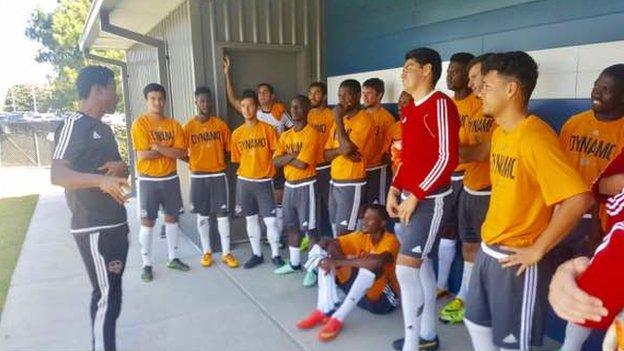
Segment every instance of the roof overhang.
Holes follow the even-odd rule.
[[[93,0],[80,40],[80,47],[82,50],[89,49],[109,49],[126,50],[133,46],[136,42],[103,31],[100,14],[104,12],[108,13],[111,24],[144,35],[148,33],[170,13],[186,0]]]

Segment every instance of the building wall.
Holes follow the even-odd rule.
[[[582,0],[544,0],[540,1],[504,0],[482,0],[466,2],[447,0],[391,0],[380,2],[366,0],[350,1],[332,0],[325,2],[324,35],[326,46],[326,68],[330,90],[329,101],[335,103],[337,86],[342,79],[354,77],[358,80],[380,75],[390,86],[385,103],[395,103],[402,88],[399,77],[405,51],[416,47],[427,46],[438,50],[446,61],[454,52],[465,51],[478,55],[485,52],[516,50],[529,51],[539,64],[540,76],[531,104],[532,108],[557,129],[570,114],[589,107],[589,91],[600,70],[611,64],[622,61],[624,49],[624,31],[620,25],[624,19],[624,2],[613,0],[586,1]],[[446,89],[443,75],[437,88]]]

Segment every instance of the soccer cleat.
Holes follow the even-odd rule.
[[[450,295],[450,292],[448,290],[437,288],[436,295],[436,299],[439,299],[444,298]]]
[[[436,338],[432,340],[428,340],[421,338],[419,338],[419,350],[423,350],[432,351],[438,350],[439,346],[439,340],[437,336]],[[399,338],[401,339],[397,339],[392,342],[392,346],[394,350],[401,351],[403,348],[404,342],[404,338]]]
[[[336,338],[342,329],[344,323],[337,319],[332,317],[325,323],[323,327],[320,331],[318,335],[318,339],[325,342],[330,341]]]
[[[294,267],[288,262],[282,266],[274,270],[274,274],[278,275],[282,275],[299,272],[301,271],[301,265]]]
[[[280,257],[282,256],[275,256],[274,258],[273,256],[271,260],[275,267],[279,268],[285,265],[286,264],[282,258]]]
[[[439,318],[442,322],[451,324],[455,324],[463,322],[464,312],[464,303],[460,298],[455,298],[442,308],[439,314]]]
[[[307,251],[310,245],[310,241],[308,236],[306,235],[305,235],[302,240],[300,246],[300,250],[302,251]]]
[[[144,266],[142,270],[141,279],[145,282],[150,282],[153,280],[153,276],[152,267],[150,266]]]
[[[167,267],[171,269],[173,269],[185,272],[190,270],[190,267],[177,258],[175,258],[167,263]]]
[[[307,271],[304,277],[303,282],[303,286],[306,287],[311,287],[317,284],[317,274],[313,271]]]
[[[221,261],[231,268],[236,268],[239,266],[239,262],[238,261],[232,253],[228,253],[228,254],[222,256]]]
[[[252,254],[252,256],[245,262],[243,267],[246,269],[250,269],[255,267],[258,265],[263,263],[263,256],[257,256]]]
[[[313,328],[319,325],[325,324],[330,318],[319,310],[314,310],[311,314],[297,323],[296,325],[298,329],[304,330]]]
[[[213,262],[212,253],[205,253],[202,257],[200,262],[203,267],[207,267],[211,266]]]

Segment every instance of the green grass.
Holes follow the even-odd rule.
[[[21,250],[22,244],[38,199],[38,195],[31,195],[29,196],[0,199],[0,313],[1,315],[11,278],[14,269]]]

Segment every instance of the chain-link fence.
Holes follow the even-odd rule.
[[[60,120],[44,121],[0,121],[0,167],[22,166],[32,166],[36,167],[49,166],[54,147],[54,132],[61,122]]]

